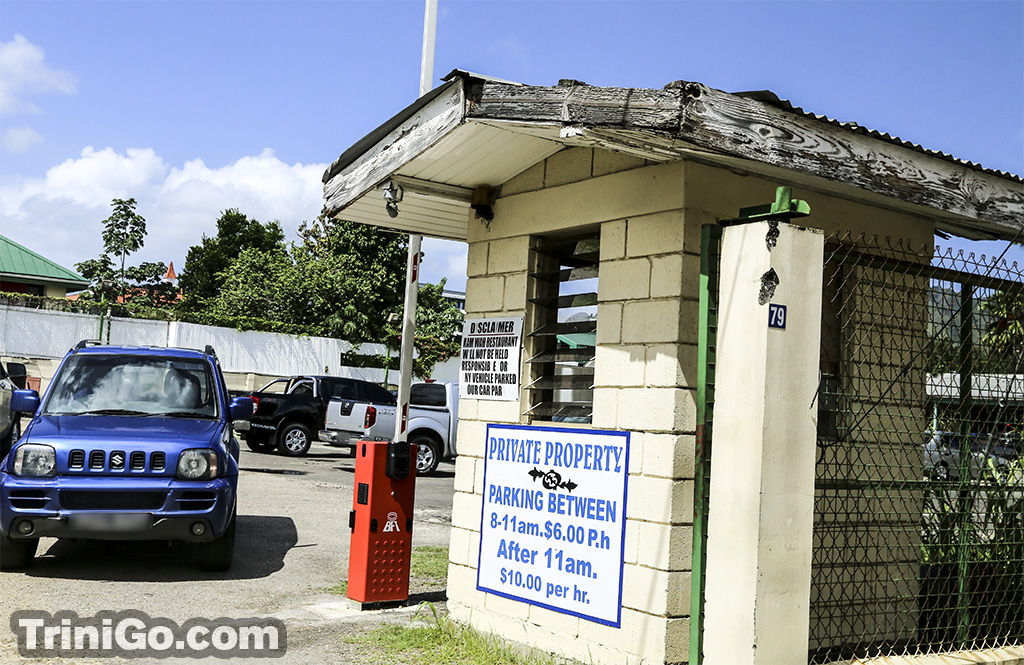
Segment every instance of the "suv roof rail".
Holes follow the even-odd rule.
[[[88,346],[96,346],[102,344],[101,340],[93,339],[83,339],[78,342],[72,350],[73,351],[77,351]]]
[[[204,355],[209,356],[216,358],[216,353],[212,345],[206,345],[204,351]]]

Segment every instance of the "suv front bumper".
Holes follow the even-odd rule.
[[[237,476],[194,482],[163,478],[133,478],[128,483],[124,477],[102,478],[59,477],[50,479],[27,479],[0,473],[0,529],[11,538],[32,538],[45,537],[114,540],[182,540],[198,542],[211,541],[224,533],[234,512]]]

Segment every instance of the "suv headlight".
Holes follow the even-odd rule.
[[[176,475],[178,479],[187,480],[204,480],[216,477],[218,472],[218,457],[215,451],[207,449],[190,449],[182,452],[179,456]]]
[[[19,447],[15,453],[14,466],[14,473],[19,476],[36,477],[51,477],[55,475],[56,467],[56,457],[54,448],[48,445],[26,444]]]

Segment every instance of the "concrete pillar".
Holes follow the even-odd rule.
[[[818,382],[823,252],[823,232],[786,223],[760,222],[726,228],[722,246],[707,566],[704,641],[705,665],[790,665],[807,662],[808,623],[811,570],[816,424],[815,394]],[[785,320],[770,320],[770,308],[785,305]]]

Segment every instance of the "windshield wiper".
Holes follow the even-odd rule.
[[[208,414],[200,413],[192,411],[176,411],[174,412],[164,412],[148,414],[157,417],[180,418],[210,419],[214,419],[215,416]]]

